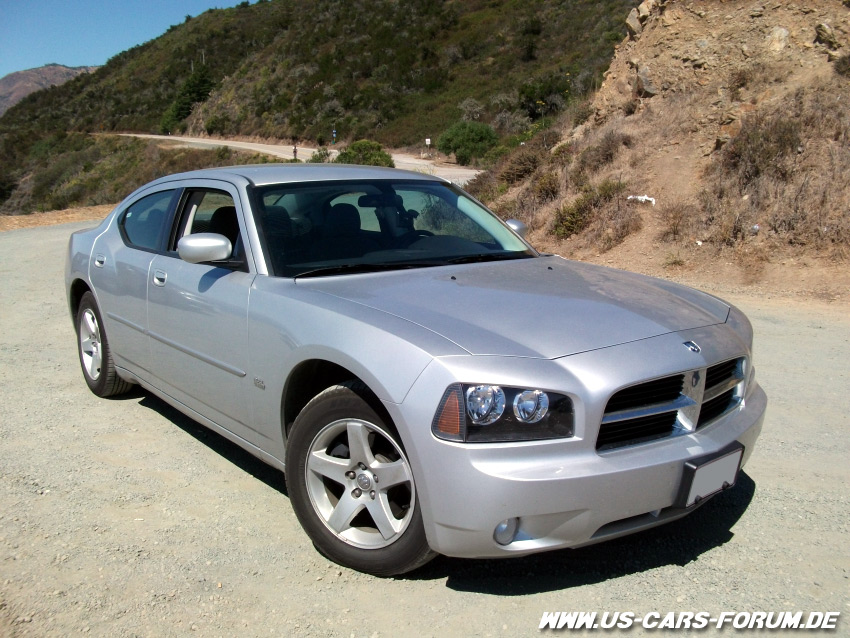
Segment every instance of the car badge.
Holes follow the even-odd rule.
[[[693,388],[697,387],[700,381],[701,376],[699,372],[700,371],[695,371],[692,376],[691,380],[691,384]]]
[[[691,341],[687,341],[682,344],[692,352],[696,353],[700,353],[701,349],[695,342]]]

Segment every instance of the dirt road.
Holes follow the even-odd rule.
[[[850,323],[846,305],[736,297],[756,325],[756,374],[770,396],[767,420],[760,442],[738,486],[686,519],[652,531],[596,546],[507,561],[438,559],[406,578],[381,580],[338,567],[318,555],[296,523],[280,474],[141,391],[116,400],[99,400],[88,392],[78,367],[73,330],[64,299],[62,268],[68,233],[86,224],[68,224],[0,233],[0,406],[0,636],[65,636],[84,632],[96,636],[535,636],[544,611],[658,611],[841,611],[837,636],[850,634],[850,549],[848,491],[850,480]],[[630,636],[662,633],[634,628]]]
[[[293,145],[259,143],[234,140],[224,140],[183,136],[173,136],[142,134],[123,134],[127,136],[158,140],[173,144],[203,148],[213,148],[221,146],[260,153],[284,159],[293,159]],[[435,175],[444,178],[462,186],[481,171],[452,164],[437,162],[431,159],[418,157],[404,153],[391,153],[396,168]],[[313,147],[306,147],[298,146],[298,157],[303,161],[307,161],[317,149]],[[337,151],[332,149],[332,156],[336,155]]]

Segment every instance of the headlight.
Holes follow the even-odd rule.
[[[538,390],[525,390],[517,394],[513,402],[513,409],[515,417],[520,421],[526,423],[535,423],[544,418],[548,411],[549,405],[549,400],[548,396],[545,392]]]
[[[552,439],[573,437],[573,413],[571,400],[564,395],[546,392],[538,389],[506,388],[494,385],[478,384],[463,385],[458,383],[449,386],[445,392],[432,422],[432,431],[437,438],[461,442],[502,442]],[[509,404],[513,410],[505,409]]]
[[[465,391],[467,413],[475,425],[488,425],[499,419],[503,415],[505,404],[505,393],[499,386],[480,385],[471,387]]]

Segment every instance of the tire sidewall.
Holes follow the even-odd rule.
[[[108,380],[111,355],[101,315],[94,296],[91,292],[86,292],[82,297],[78,308],[75,325],[76,330],[78,357],[84,378],[91,391],[98,396],[105,396]],[[101,353],[101,370],[97,380],[92,379],[89,375],[83,360],[82,345],[80,339],[83,317],[86,310],[92,310],[98,325]]]
[[[333,561],[360,571],[386,576],[404,573],[424,563],[423,557],[430,554],[425,535],[418,495],[414,494],[413,510],[409,524],[400,537],[388,546],[378,549],[363,549],[352,546],[339,539],[328,529],[315,510],[307,490],[306,481],[307,455],[315,438],[328,424],[345,419],[358,419],[374,425],[391,437],[404,453],[404,448],[396,431],[388,424],[351,388],[343,385],[330,388],[313,399],[302,411],[296,419],[287,442],[286,459],[286,482],[292,506],[300,523],[319,551]]]

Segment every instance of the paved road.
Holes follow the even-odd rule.
[[[183,136],[172,136],[141,134],[123,134],[128,136],[165,141],[175,144],[203,148],[214,148],[222,146],[261,153],[284,159],[293,159],[293,145],[256,143],[233,140],[223,140]],[[437,175],[462,186],[481,171],[455,165],[439,162],[402,153],[392,153],[393,158],[396,168]],[[298,157],[303,161],[308,160],[317,149],[312,147],[298,146]],[[332,155],[336,155],[337,151],[333,150]]]
[[[845,306],[737,297],[756,325],[756,373],[771,398],[763,436],[738,486],[687,518],[655,530],[597,546],[506,561],[438,559],[406,578],[381,580],[327,563],[312,547],[293,516],[281,475],[141,391],[113,400],[99,400],[88,392],[78,367],[72,325],[65,306],[62,275],[65,244],[78,224],[0,232],[0,636],[211,636],[535,636],[544,611],[660,611],[841,611],[838,635],[850,635],[850,551],[848,491],[850,480],[850,320]],[[662,633],[633,629],[630,637]]]

